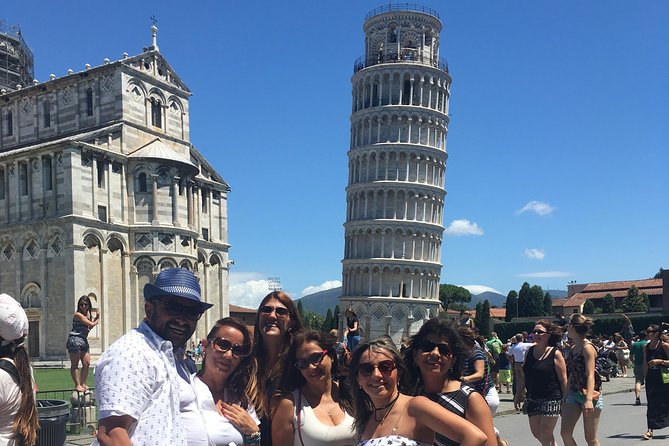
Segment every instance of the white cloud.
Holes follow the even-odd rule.
[[[525,212],[533,212],[541,216],[550,215],[556,208],[546,203],[539,201],[530,201],[521,209],[516,212],[516,214],[521,214]]]
[[[558,271],[543,271],[545,272],[523,273],[519,274],[518,277],[533,278],[557,278],[570,277],[574,274],[570,272]]]
[[[468,290],[472,295],[476,295],[480,294],[484,292],[492,292],[500,294],[503,294],[494,288],[482,285],[457,285]]]
[[[459,220],[453,220],[450,224],[444,231],[447,235],[455,236],[459,236],[478,235],[480,236],[484,234],[483,230],[479,227],[477,223],[473,223],[466,219],[461,219]]]
[[[525,249],[524,254],[527,258],[531,259],[542,260],[545,258],[545,254],[543,249],[533,248],[529,248]]]
[[[308,286],[302,290],[301,296],[303,296],[330,289],[340,287],[342,286],[342,282],[338,280],[329,280],[324,282],[319,285],[313,286]]]

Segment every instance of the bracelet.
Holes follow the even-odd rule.
[[[256,444],[260,443],[261,437],[261,431],[257,431],[249,435],[243,434],[243,439],[245,444]]]

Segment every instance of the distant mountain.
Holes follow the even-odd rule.
[[[567,291],[565,290],[545,290],[545,292],[548,292],[552,298],[566,298],[567,296]]]
[[[472,309],[476,307],[477,303],[483,302],[487,299],[491,307],[496,307],[501,308],[505,305],[506,301],[506,296],[501,294],[489,291],[487,291],[476,295],[472,295],[471,303],[468,304],[468,307]]]
[[[334,310],[335,306],[339,304],[339,299],[342,293],[342,287],[338,287],[327,290],[318,292],[304,296],[297,300],[302,302],[304,310],[313,312],[325,316],[328,309]]]

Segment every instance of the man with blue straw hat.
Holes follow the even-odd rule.
[[[101,356],[95,369],[95,384],[99,412],[98,441],[101,445],[159,444],[164,445],[186,445],[189,439],[181,414],[184,389],[189,389],[189,375],[182,369],[183,348],[196,329],[197,322],[203,313],[213,305],[202,301],[200,285],[192,272],[182,268],[170,268],[160,272],[153,283],[144,286],[145,317],[139,327],[126,334],[113,343]]]

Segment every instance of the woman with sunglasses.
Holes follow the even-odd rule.
[[[535,344],[528,349],[523,366],[525,377],[525,384],[527,393],[523,411],[529,418],[530,429],[534,437],[539,441],[542,446],[556,446],[554,431],[561,412],[561,404],[563,396],[567,394],[567,379],[566,364],[561,352],[557,348],[557,344],[561,337],[560,331],[556,325],[547,320],[543,319],[536,322],[533,331]]]
[[[351,415],[352,408],[348,391],[333,380],[337,365],[336,339],[330,335],[314,331],[297,332],[284,360],[283,375],[280,383],[272,418],[272,441],[274,445],[315,446],[344,446],[355,445],[352,430],[353,419]]]
[[[647,431],[643,434],[642,438],[646,440],[652,439],[654,430],[669,427],[669,384],[664,384],[660,367],[665,366],[669,366],[669,345],[663,337],[660,327],[655,324],[651,324],[646,330],[648,342],[643,349],[644,355],[643,365],[646,385],[647,405]]]
[[[251,354],[251,339],[249,331],[243,323],[235,318],[227,317],[217,321],[206,338],[202,340],[205,354],[201,369],[192,380],[198,406],[206,426],[210,446],[227,446],[231,443],[249,445],[258,444],[260,440],[259,420],[248,395],[250,378],[256,371],[255,361]]]
[[[597,435],[599,421],[603,404],[602,397],[595,398],[596,379],[595,362],[597,351],[590,341],[586,339],[586,335],[593,324],[593,320],[578,313],[574,313],[569,318],[567,329],[568,336],[574,343],[571,352],[567,357],[568,389],[562,405],[561,436],[566,446],[577,446],[573,436],[574,427],[583,413],[583,424],[585,440],[589,446],[599,446]]]
[[[93,318],[91,300],[86,294],[78,298],[77,309],[73,316],[72,329],[67,339],[66,348],[69,354],[71,362],[70,372],[77,392],[84,392],[88,390],[87,380],[90,363],[90,357],[89,346],[87,338],[90,330],[99,324],[100,320],[100,315],[99,311]],[[82,366],[80,375],[78,368],[80,361]]]
[[[492,413],[483,397],[471,387],[460,381],[461,368],[466,356],[466,349],[454,328],[434,317],[427,321],[411,339],[404,354],[407,367],[411,373],[410,382],[415,383],[414,394],[423,394],[455,414],[465,419],[481,429],[487,436],[486,446],[497,446],[498,442],[494,429]],[[458,446],[457,441],[436,432],[434,444],[438,446]],[[506,445],[503,439],[499,444]]]
[[[378,445],[391,446],[425,446],[433,444],[436,432],[451,439],[461,446],[485,445],[487,439],[486,435],[474,425],[424,396],[411,396],[402,392],[407,386],[408,372],[405,364],[391,340],[381,338],[360,344],[351,357],[350,373],[351,387],[358,390],[352,394],[355,418],[354,427],[359,441],[358,446],[374,446]]]
[[[270,409],[271,399],[278,386],[281,375],[285,356],[291,343],[293,334],[302,328],[302,322],[296,306],[290,296],[281,291],[274,291],[265,296],[259,305],[258,312],[254,327],[253,355],[256,359],[258,367],[257,374],[252,377],[258,390],[252,402],[261,418],[262,446],[271,446],[271,430]]]

